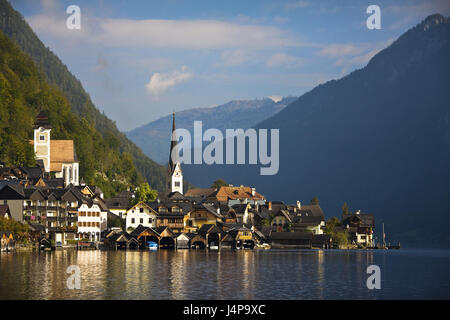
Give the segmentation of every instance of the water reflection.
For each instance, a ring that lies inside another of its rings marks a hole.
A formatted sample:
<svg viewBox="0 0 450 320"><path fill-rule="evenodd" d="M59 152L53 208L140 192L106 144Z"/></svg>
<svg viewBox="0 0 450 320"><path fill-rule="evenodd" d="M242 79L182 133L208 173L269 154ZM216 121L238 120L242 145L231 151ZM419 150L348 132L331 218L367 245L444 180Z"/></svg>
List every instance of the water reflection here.
<svg viewBox="0 0 450 320"><path fill-rule="evenodd" d="M0 253L0 299L317 299L444 298L450 298L450 282L447 270L450 264L450 251L430 254L412 251L389 252L382 250L369 251L321 250L224 250L218 251L194 250L162 251L155 252L139 251L64 251L33 253ZM372 264L380 265L382 275L382 290L368 290L366 286L366 268ZM69 290L66 285L68 275L66 271L69 265L79 265L81 272L81 290Z"/></svg>

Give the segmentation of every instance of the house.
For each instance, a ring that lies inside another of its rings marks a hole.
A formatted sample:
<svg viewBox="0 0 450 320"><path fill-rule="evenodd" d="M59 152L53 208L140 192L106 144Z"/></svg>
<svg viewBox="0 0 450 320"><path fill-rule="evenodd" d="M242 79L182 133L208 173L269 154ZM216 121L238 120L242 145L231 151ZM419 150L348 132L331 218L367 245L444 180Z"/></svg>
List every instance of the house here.
<svg viewBox="0 0 450 320"><path fill-rule="evenodd" d="M204 202L208 203L212 202L227 203L230 207L236 204L247 203L253 204L257 203L261 204L265 204L265 197L259 193L253 188L240 185L240 187L228 186L223 186L221 187L206 198Z"/></svg>
<svg viewBox="0 0 450 320"><path fill-rule="evenodd" d="M7 204L10 210L11 218L16 221L23 222L23 208L24 196L23 185L16 181L0 181L0 204Z"/></svg>
<svg viewBox="0 0 450 320"><path fill-rule="evenodd" d="M320 235L323 234L323 229L325 226L325 219L319 216L311 216L307 215L305 216L299 215L295 215L295 216L291 218L293 231L300 232L310 232L314 234Z"/></svg>
<svg viewBox="0 0 450 320"><path fill-rule="evenodd" d="M327 249L332 247L332 238L330 234L313 234L312 243L312 247L316 248Z"/></svg>
<svg viewBox="0 0 450 320"><path fill-rule="evenodd" d="M373 230L375 226L375 220L373 214L366 214L362 213L358 210L356 213L350 214L342 214L342 224L347 230L350 236L350 241L355 244L359 246L367 246L372 247L374 246L373 237Z"/></svg>
<svg viewBox="0 0 450 320"><path fill-rule="evenodd" d="M207 247L218 246L220 245L222 230L214 224L203 224L201 228L198 230L198 234L202 236L206 239Z"/></svg>
<svg viewBox="0 0 450 320"><path fill-rule="evenodd" d="M34 127L34 139L29 142L34 146L34 150L37 160L42 160L45 172L54 174L56 178L63 178L66 187L70 184L77 185L79 184L79 164L76 155L73 140L51 140L51 126L47 115L45 111L41 111L37 116Z"/></svg>
<svg viewBox="0 0 450 320"><path fill-rule="evenodd" d="M185 233L179 233L177 234L176 235L176 248L179 249L189 249L190 247L190 242L191 238Z"/></svg>
<svg viewBox="0 0 450 320"><path fill-rule="evenodd" d="M313 233L289 232L271 232L269 239L272 248L312 248Z"/></svg>
<svg viewBox="0 0 450 320"><path fill-rule="evenodd" d="M123 191L115 196L110 198L106 200L106 204L110 211L112 213L116 215L121 218L125 218L126 217L126 213L130 206L129 205L130 199L134 198L135 196L133 192L131 191Z"/></svg>
<svg viewBox="0 0 450 320"><path fill-rule="evenodd" d="M235 241L235 247L240 248L253 248L255 244L255 240L254 240L252 231L248 228L244 226L240 226L232 229L228 231L228 235L232 235L231 236Z"/></svg>
<svg viewBox="0 0 450 320"><path fill-rule="evenodd" d="M120 231L121 232L117 232L111 233L105 237L105 246L109 248L118 249L137 249L139 248L139 244L138 240L126 232Z"/></svg>
<svg viewBox="0 0 450 320"><path fill-rule="evenodd" d="M0 206L0 217L7 219L11 219L11 215L8 204L3 204L1 205Z"/></svg>
<svg viewBox="0 0 450 320"><path fill-rule="evenodd" d="M215 225L223 220L224 216L220 212L220 207L216 207L210 204L202 204L198 205L194 205L193 209L190 213L186 221L186 229L190 231L194 231L200 229L204 224L211 225Z"/></svg>
<svg viewBox="0 0 450 320"><path fill-rule="evenodd" d="M271 224L273 226L277 226L279 231L280 231L284 230L288 228L288 225L292 223L291 216L290 216L288 211L284 209L282 209L273 213L273 218Z"/></svg>
<svg viewBox="0 0 450 320"><path fill-rule="evenodd" d="M108 211L105 204L101 198L84 198L81 200L81 204L78 209L77 230L79 239L87 238L91 241L100 241L102 231L106 230L107 226L107 215Z"/></svg>
<svg viewBox="0 0 450 320"><path fill-rule="evenodd" d="M130 235L137 239L139 243L140 248L148 248L148 242L150 241L158 243L159 248L175 248L176 244L176 236L174 232L170 228L166 227L158 227L154 228L146 227L139 225L136 229L131 232Z"/></svg>
<svg viewBox="0 0 450 320"><path fill-rule="evenodd" d="M126 231L134 229L140 225L147 227L157 227L156 223L157 213L152 207L149 203L143 202L139 202L128 210L127 209L126 216Z"/></svg>
<svg viewBox="0 0 450 320"><path fill-rule="evenodd" d="M231 207L234 211L236 216L236 222L246 224L250 222L249 211L251 207L250 203L246 203L242 204L236 204L231 206Z"/></svg>

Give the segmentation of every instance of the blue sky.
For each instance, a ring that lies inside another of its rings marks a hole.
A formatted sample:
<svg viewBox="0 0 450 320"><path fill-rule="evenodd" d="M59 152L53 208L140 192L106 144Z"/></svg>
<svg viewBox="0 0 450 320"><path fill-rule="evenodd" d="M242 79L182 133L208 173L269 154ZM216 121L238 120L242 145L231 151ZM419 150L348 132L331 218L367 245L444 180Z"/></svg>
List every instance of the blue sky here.
<svg viewBox="0 0 450 320"><path fill-rule="evenodd" d="M307 0L267 1L178 1L174 0L156 1L95 1L11 0L13 7L21 12L45 45L51 48L80 80L97 107L115 121L121 130L129 130L176 111L196 107L208 107L222 104L235 99L249 99L280 96L300 95L329 80L339 78L356 69L363 67L373 55L387 46L401 34L421 21L429 14L438 13L450 16L450 0L370 1ZM381 8L381 30L370 30L366 27L367 7L374 4ZM68 5L78 5L81 10L81 30L69 30L66 26Z"/></svg>

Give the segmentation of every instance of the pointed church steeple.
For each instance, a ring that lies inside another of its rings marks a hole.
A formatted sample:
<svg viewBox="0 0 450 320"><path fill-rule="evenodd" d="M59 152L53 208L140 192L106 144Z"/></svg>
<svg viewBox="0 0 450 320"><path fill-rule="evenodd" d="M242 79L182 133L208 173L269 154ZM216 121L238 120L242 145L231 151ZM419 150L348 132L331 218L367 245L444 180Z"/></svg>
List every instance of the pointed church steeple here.
<svg viewBox="0 0 450 320"><path fill-rule="evenodd" d="M169 158L169 171L172 173L178 160L178 153L176 132L175 117L175 113L173 113L173 122L172 127L171 142ZM174 159L172 159L172 155L174 155Z"/></svg>
<svg viewBox="0 0 450 320"><path fill-rule="evenodd" d="M167 182L167 192L173 192L177 191L183 194L183 177L181 167L178 156L178 150L176 132L175 117L175 113L173 113L173 120L172 129L170 150L168 167Z"/></svg>

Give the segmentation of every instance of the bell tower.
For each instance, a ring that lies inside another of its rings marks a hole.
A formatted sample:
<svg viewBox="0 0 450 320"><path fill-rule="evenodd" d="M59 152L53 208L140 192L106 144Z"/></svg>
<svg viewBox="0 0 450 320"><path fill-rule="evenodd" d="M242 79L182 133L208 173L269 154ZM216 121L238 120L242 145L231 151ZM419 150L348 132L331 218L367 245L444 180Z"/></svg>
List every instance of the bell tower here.
<svg viewBox="0 0 450 320"><path fill-rule="evenodd" d="M42 160L44 164L45 172L50 172L50 140L51 126L48 119L46 112L41 110L37 116L36 121L34 127L34 149L36 160Z"/></svg>
<svg viewBox="0 0 450 320"><path fill-rule="evenodd" d="M183 176L180 163L178 157L177 139L175 131L176 130L175 123L175 113L173 113L173 122L171 140L168 169L167 180L167 192L173 192L177 191L183 194Z"/></svg>

